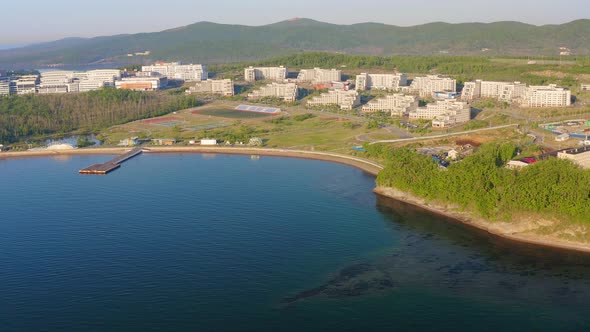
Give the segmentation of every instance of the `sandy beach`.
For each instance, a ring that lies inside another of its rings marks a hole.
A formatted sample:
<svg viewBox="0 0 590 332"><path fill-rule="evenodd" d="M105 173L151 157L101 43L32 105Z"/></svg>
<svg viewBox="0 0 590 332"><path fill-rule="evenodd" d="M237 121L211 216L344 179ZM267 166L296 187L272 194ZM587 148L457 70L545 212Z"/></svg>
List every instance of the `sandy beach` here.
<svg viewBox="0 0 590 332"><path fill-rule="evenodd" d="M341 154L326 152L321 152L300 150L282 149L255 148L247 147L193 146L184 147L178 146L170 147L151 147L144 149L145 153L211 153L226 154L259 155L296 158L320 160L334 162L349 165L357 168L376 176L383 167L378 163L367 159ZM4 152L0 153L0 159L35 157L68 156L69 155L114 155L123 154L132 148L117 148L95 148L60 150L47 150L12 152Z"/></svg>

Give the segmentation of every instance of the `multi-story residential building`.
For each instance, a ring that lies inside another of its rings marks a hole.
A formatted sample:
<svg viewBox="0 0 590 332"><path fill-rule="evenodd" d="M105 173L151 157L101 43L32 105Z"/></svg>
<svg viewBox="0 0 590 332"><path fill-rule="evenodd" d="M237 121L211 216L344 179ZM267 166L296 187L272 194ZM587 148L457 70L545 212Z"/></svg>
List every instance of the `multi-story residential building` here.
<svg viewBox="0 0 590 332"><path fill-rule="evenodd" d="M397 91L403 86L407 86L407 75L402 73L394 74L374 74L362 73L356 76L356 90L369 90L373 89L384 90L392 90Z"/></svg>
<svg viewBox="0 0 590 332"><path fill-rule="evenodd" d="M182 80L188 82L193 82L197 81L207 80L208 76L208 72L206 66L199 64L190 64L184 65L179 62L163 63L165 62L158 62L153 65L149 66L142 66L142 72L154 72L166 77L169 79Z"/></svg>
<svg viewBox="0 0 590 332"><path fill-rule="evenodd" d="M521 107L566 107L571 105L571 92L569 89L558 87L553 84L548 86L531 86L527 88L522 98L521 103Z"/></svg>
<svg viewBox="0 0 590 332"><path fill-rule="evenodd" d="M284 101L289 102L293 102L297 99L298 93L298 86L294 83L279 83L273 82L258 89L248 94L248 99L257 99L263 97L275 97L280 98Z"/></svg>
<svg viewBox="0 0 590 332"><path fill-rule="evenodd" d="M518 82L500 82L476 80L477 81L465 83L461 98L464 100L472 100L478 98L492 98L503 101L509 102L513 102L522 97L526 89L526 84Z"/></svg>
<svg viewBox="0 0 590 332"><path fill-rule="evenodd" d="M558 152L557 157L561 159L568 159L579 165L584 168L590 168L590 147L583 147L579 148L571 149Z"/></svg>
<svg viewBox="0 0 590 332"><path fill-rule="evenodd" d="M379 111L383 112L387 112L391 114L391 116L401 116L419 107L419 100L417 96L412 96L400 94L392 94L381 98L377 98L371 101L362 107L362 112L365 113L377 112Z"/></svg>
<svg viewBox="0 0 590 332"><path fill-rule="evenodd" d="M327 69L315 68L313 69L302 69L299 74L297 78L298 82L309 82L315 84L329 83L333 81L341 81L342 77L342 74L340 70L332 69Z"/></svg>
<svg viewBox="0 0 590 332"><path fill-rule="evenodd" d="M330 90L329 92L323 93L319 96L314 97L306 103L309 106L332 105L338 105L341 109L346 110L351 110L355 107L360 105L360 96L357 91L353 90Z"/></svg>
<svg viewBox="0 0 590 332"><path fill-rule="evenodd" d="M9 95L10 93L10 81L8 78L4 77L0 77L0 96L5 95Z"/></svg>
<svg viewBox="0 0 590 332"><path fill-rule="evenodd" d="M426 107L420 107L409 112L409 119L420 119L433 120L433 127L438 128L445 127L460 123L468 122L471 117L471 109L467 103L451 100L443 100L428 104Z"/></svg>
<svg viewBox="0 0 590 332"><path fill-rule="evenodd" d="M581 90L584 91L590 91L590 84L581 84Z"/></svg>
<svg viewBox="0 0 590 332"><path fill-rule="evenodd" d="M439 75L429 75L424 77L418 77L414 78L410 86L404 90L414 94L418 94L422 97L431 97L434 92L456 92L456 80L448 77L444 77Z"/></svg>
<svg viewBox="0 0 590 332"><path fill-rule="evenodd" d="M222 80L209 80L198 82L187 90L187 93L206 93L219 94L225 96L234 96L234 84L232 80L228 79L224 79Z"/></svg>
<svg viewBox="0 0 590 332"><path fill-rule="evenodd" d="M42 72L40 75L40 81L39 85L37 89L37 93L42 94L62 93L66 93L70 92L69 85L73 81L74 75L74 71L49 71L47 72Z"/></svg>
<svg viewBox="0 0 590 332"><path fill-rule="evenodd" d="M73 82L78 84L78 92L85 92L99 89L105 87L115 87L115 81L121 79L121 71L113 69L102 69L100 70L93 70L85 72L74 72L73 77Z"/></svg>
<svg viewBox="0 0 590 332"><path fill-rule="evenodd" d="M153 91L161 89L166 87L168 83L168 80L166 76L152 76L141 76L123 77L122 79L115 82L116 89L122 89L138 91Z"/></svg>
<svg viewBox="0 0 590 332"><path fill-rule="evenodd" d="M476 80L478 81L469 82L465 82L464 85L461 95L461 99L466 100L472 100L481 97L481 80Z"/></svg>
<svg viewBox="0 0 590 332"><path fill-rule="evenodd" d="M21 95L28 94L32 94L36 93L37 89L37 85L39 84L39 75L23 75L13 81L13 89L15 89L14 93Z"/></svg>
<svg viewBox="0 0 590 332"><path fill-rule="evenodd" d="M287 77L288 70L285 66L275 67L254 67L250 66L244 70L244 76L245 80L249 82L253 82L259 80L267 80L284 81Z"/></svg>

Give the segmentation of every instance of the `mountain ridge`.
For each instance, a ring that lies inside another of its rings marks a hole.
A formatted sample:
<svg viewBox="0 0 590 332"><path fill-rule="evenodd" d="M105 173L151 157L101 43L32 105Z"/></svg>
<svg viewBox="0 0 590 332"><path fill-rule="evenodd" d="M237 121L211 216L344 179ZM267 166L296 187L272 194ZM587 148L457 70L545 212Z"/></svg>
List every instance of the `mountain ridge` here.
<svg viewBox="0 0 590 332"><path fill-rule="evenodd" d="M444 54L457 55L504 55L508 56L559 55L559 47L567 47L576 55L590 55L590 19L581 19L557 25L535 25L512 21L504 21L488 23L455 23L435 22L407 27L371 22L342 25L323 22L305 18L297 18L259 26L226 24L204 21L156 32L103 36L88 38L73 37L6 50L0 50L0 68L12 68L84 65L98 62L107 64L144 63L159 60L178 60L187 62L220 63L257 60L312 50L353 54L378 55L400 55L415 56ZM142 51L151 51L149 56L126 56Z"/></svg>

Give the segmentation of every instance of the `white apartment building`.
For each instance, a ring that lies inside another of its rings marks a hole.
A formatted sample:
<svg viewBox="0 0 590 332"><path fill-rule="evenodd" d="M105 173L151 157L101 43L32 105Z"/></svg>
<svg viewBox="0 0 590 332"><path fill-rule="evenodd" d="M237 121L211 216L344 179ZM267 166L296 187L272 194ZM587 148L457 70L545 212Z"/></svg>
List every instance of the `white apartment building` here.
<svg viewBox="0 0 590 332"><path fill-rule="evenodd" d="M341 81L342 77L342 73L340 70L332 69L327 69L315 68L313 69L302 69L299 73L297 78L298 82L309 82L313 84L329 83L335 81Z"/></svg>
<svg viewBox="0 0 590 332"><path fill-rule="evenodd" d="M391 114L391 116L402 116L407 113L418 108L419 104L419 100L417 96L412 96L400 94L391 94L393 95L388 95L382 98L377 98L371 101L362 107L362 113L383 112L387 112Z"/></svg>
<svg viewBox="0 0 590 332"><path fill-rule="evenodd" d="M534 108L543 107L566 107L571 105L571 92L569 89L558 87L553 84L548 86L531 86L527 88L522 98L521 103L521 107L530 107Z"/></svg>
<svg viewBox="0 0 590 332"><path fill-rule="evenodd" d="M472 100L478 98L492 98L503 101L509 102L513 102L522 97L526 89L526 84L518 82L503 82L489 81L475 80L477 81L465 83L461 98L464 100Z"/></svg>
<svg viewBox="0 0 590 332"><path fill-rule="evenodd" d="M99 70L94 70L83 72L74 72L74 83L78 82L78 92L86 92L99 89L105 87L115 87L115 81L121 79L121 71L114 69L103 69Z"/></svg>
<svg viewBox="0 0 590 332"><path fill-rule="evenodd" d="M13 81L14 89L14 93L19 95L30 94L34 94L37 90L37 86L39 82L39 75L25 75L20 77Z"/></svg>
<svg viewBox="0 0 590 332"><path fill-rule="evenodd" d="M393 90L397 91L403 86L407 86L407 75L402 73L394 74L374 74L362 73L356 76L356 90L369 90L373 89L382 90Z"/></svg>
<svg viewBox="0 0 590 332"><path fill-rule="evenodd" d="M10 80L7 78L0 78L0 96L5 95L9 95L10 93Z"/></svg>
<svg viewBox="0 0 590 332"><path fill-rule="evenodd" d="M433 120L433 127L437 128L444 127L460 123L468 122L471 117L471 109L467 103L451 100L443 100L428 104L426 107L421 107L409 112L409 119L420 119Z"/></svg>
<svg viewBox="0 0 590 332"><path fill-rule="evenodd" d="M37 89L37 93L42 94L66 93L70 92L69 85L73 81L74 75L74 71L50 71L46 72L42 72L40 75L40 81L39 85Z"/></svg>
<svg viewBox="0 0 590 332"><path fill-rule="evenodd" d="M558 152L557 157L561 159L568 159L579 165L584 168L590 168L590 147L584 147L583 148L571 149L563 151Z"/></svg>
<svg viewBox="0 0 590 332"><path fill-rule="evenodd" d="M294 83L277 83L273 82L254 91L248 94L248 99L256 99L264 97L275 97L280 98L284 101L289 102L293 102L297 99L298 93L298 86Z"/></svg>
<svg viewBox="0 0 590 332"><path fill-rule="evenodd" d="M208 80L200 82L197 82L194 86L190 87L187 93L206 93L219 94L225 96L234 96L234 84L232 80L228 79L224 79L222 80Z"/></svg>
<svg viewBox="0 0 590 332"><path fill-rule="evenodd" d="M122 89L138 91L153 91L161 89L167 86L168 82L167 77L159 75L161 76L141 76L125 77L120 80L115 81L115 87L118 89Z"/></svg>
<svg viewBox="0 0 590 332"><path fill-rule="evenodd" d="M74 71L48 71L40 73L40 84L49 85L61 85L69 83L73 80L74 76Z"/></svg>
<svg viewBox="0 0 590 332"><path fill-rule="evenodd" d="M309 106L334 105L338 105L341 109L346 110L351 110L355 107L360 105L361 101L360 96L357 91L353 90L330 90L329 92L323 93L319 96L314 97L306 103Z"/></svg>
<svg viewBox="0 0 590 332"><path fill-rule="evenodd" d="M431 97L434 92L456 92L456 80L451 78L438 75L430 75L423 77L416 77L412 82L409 88L403 89L411 93L418 94L422 97Z"/></svg>
<svg viewBox="0 0 590 332"><path fill-rule="evenodd" d="M581 84L581 90L584 91L590 91L590 84Z"/></svg>
<svg viewBox="0 0 590 332"><path fill-rule="evenodd" d="M245 81L252 82L259 80L267 80L284 81L287 77L288 70L285 66L275 67L251 67L245 68L244 75Z"/></svg>
<svg viewBox="0 0 590 332"><path fill-rule="evenodd" d="M205 65L197 64L190 64L184 65L178 62L165 63L163 62L158 62L153 65L149 66L142 66L142 72L154 72L166 77L169 79L182 80L188 82L196 82L208 79L208 72Z"/></svg>

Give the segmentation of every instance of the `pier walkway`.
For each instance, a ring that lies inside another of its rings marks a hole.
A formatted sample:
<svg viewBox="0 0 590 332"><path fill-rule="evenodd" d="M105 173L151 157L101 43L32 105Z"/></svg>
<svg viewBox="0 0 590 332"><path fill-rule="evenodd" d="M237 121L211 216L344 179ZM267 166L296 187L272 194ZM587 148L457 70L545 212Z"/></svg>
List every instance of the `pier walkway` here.
<svg viewBox="0 0 590 332"><path fill-rule="evenodd" d="M135 148L124 154L116 157L109 161L105 163L92 165L79 171L80 174L98 174L102 175L107 174L112 171L120 167L122 163L142 153L143 149L140 147Z"/></svg>

